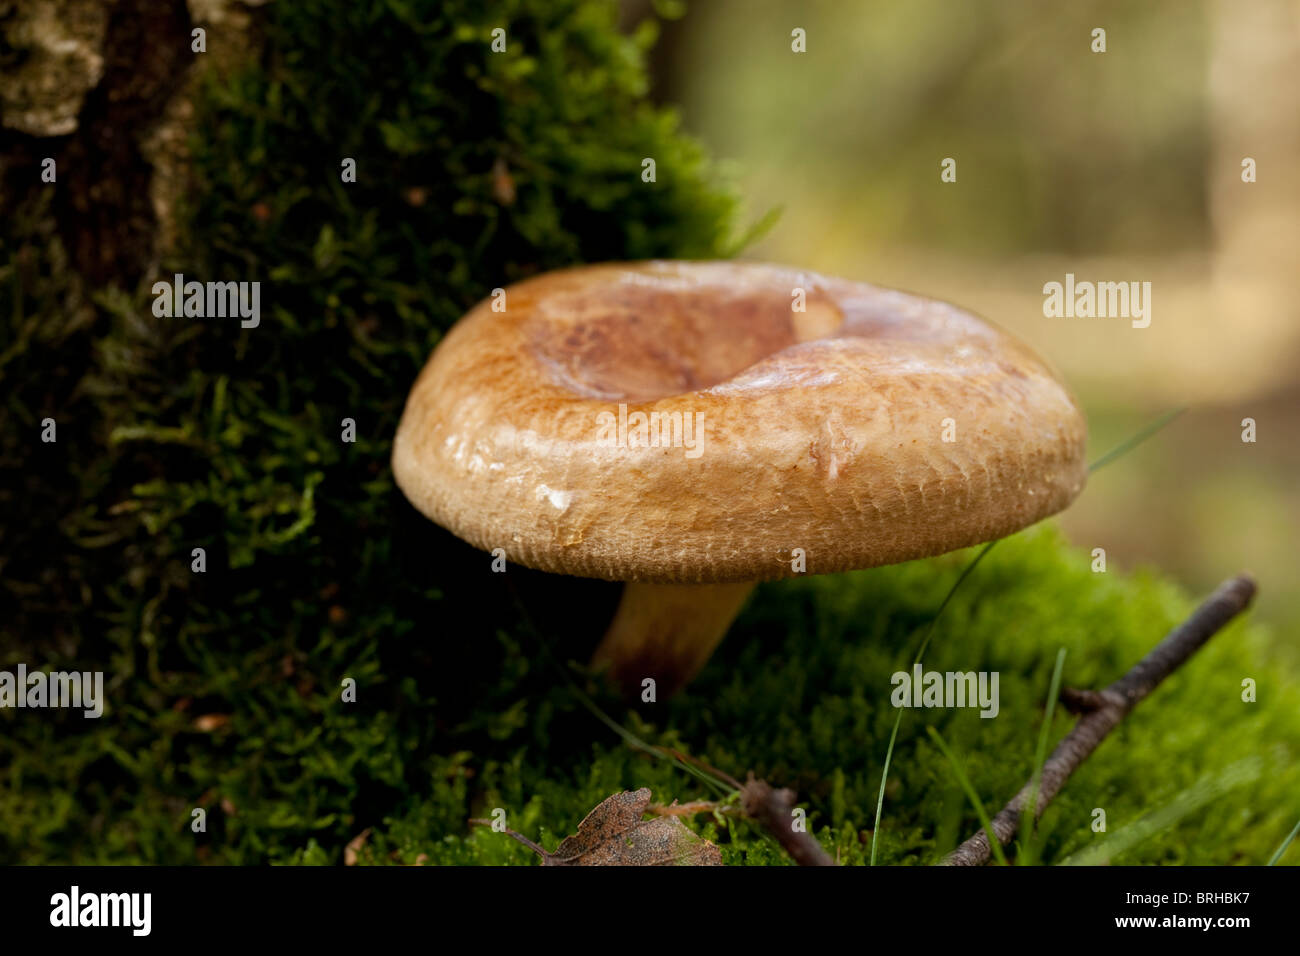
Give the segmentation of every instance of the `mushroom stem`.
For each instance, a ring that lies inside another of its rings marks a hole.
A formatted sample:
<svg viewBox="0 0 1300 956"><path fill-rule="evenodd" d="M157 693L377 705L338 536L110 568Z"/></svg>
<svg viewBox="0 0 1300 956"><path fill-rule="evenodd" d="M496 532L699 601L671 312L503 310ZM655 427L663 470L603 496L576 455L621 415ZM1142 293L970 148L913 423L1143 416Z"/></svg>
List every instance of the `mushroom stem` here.
<svg viewBox="0 0 1300 956"><path fill-rule="evenodd" d="M654 679L656 694L669 695L694 677L713 653L755 585L751 582L720 584L663 584L631 582L626 583L618 609L592 659L592 667L606 670L607 675L630 700L642 694L644 679Z"/></svg>

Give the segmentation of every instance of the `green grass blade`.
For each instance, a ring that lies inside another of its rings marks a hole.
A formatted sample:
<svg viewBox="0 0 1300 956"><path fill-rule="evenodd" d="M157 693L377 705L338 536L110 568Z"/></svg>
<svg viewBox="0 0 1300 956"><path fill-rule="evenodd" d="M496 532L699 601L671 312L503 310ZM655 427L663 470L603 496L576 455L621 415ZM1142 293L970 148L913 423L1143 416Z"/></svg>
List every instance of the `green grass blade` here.
<svg viewBox="0 0 1300 956"><path fill-rule="evenodd" d="M1092 473L1113 462L1141 444L1161 430L1187 410L1186 406L1173 409L1124 442L1114 448L1089 465L1088 472Z"/></svg>
<svg viewBox="0 0 1300 956"><path fill-rule="evenodd" d="M904 709L899 708L889 742L885 758L880 785L872 834L871 849L869 865L874 866L876 861L877 847L877 836L879 831L886 785L890 765Z"/></svg>
<svg viewBox="0 0 1300 956"><path fill-rule="evenodd" d="M1235 788L1255 782L1262 774L1262 761L1257 757L1251 757L1230 765L1217 775L1204 777L1178 795L1163 807L1145 815L1099 843L1071 855L1060 865L1096 865L1110 863L1116 856L1154 835L1173 826L1185 816L1213 802Z"/></svg>
<svg viewBox="0 0 1300 956"><path fill-rule="evenodd" d="M951 601L957 590L980 562L998 542L994 541L984 546L972 561L967 564L949 590L928 626L926 634L917 652L914 663L919 663L932 638L937 622ZM869 865L875 866L877 850L877 835L880 828L886 784L903 712L900 707L891 734L884 761L872 833L871 851Z"/></svg>
<svg viewBox="0 0 1300 956"><path fill-rule="evenodd" d="M960 574L948 592L936 613L930 622L925 636L917 652L913 665L921 662L925 651L927 650L933 636L937 622L962 584L999 541L995 540L986 544L975 557L967 565Z"/></svg>
<svg viewBox="0 0 1300 956"><path fill-rule="evenodd" d="M1022 851L1017 858L1018 865L1034 865L1036 853L1031 840L1036 815L1034 811L1037 802L1043 767L1046 759L1046 750L1060 689L1061 678L1067 649L1061 648L1058 652L1045 706L1045 711L1038 738L1028 800L1020 822L1020 843Z"/></svg>
<svg viewBox="0 0 1300 956"><path fill-rule="evenodd" d="M960 783L976 812L982 827L986 833L992 852L999 864L1005 866L1007 862L1000 843L993 832L989 818L974 788L954 754L947 745L940 734L932 725L926 729L949 761Z"/></svg>
<svg viewBox="0 0 1300 956"><path fill-rule="evenodd" d="M1278 848L1267 863L1268 866L1276 865L1291 844L1300 832L1300 822L1299 820L1288 836Z"/></svg>

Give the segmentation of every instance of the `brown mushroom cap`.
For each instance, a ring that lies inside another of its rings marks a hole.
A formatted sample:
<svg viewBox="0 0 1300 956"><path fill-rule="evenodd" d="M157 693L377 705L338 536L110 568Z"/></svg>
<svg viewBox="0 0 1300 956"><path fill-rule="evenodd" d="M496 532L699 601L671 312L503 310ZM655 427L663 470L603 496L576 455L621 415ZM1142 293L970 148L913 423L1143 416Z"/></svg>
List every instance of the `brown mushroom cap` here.
<svg viewBox="0 0 1300 956"><path fill-rule="evenodd" d="M482 302L449 332L417 379L397 431L392 460L397 483L419 511L480 549L504 548L508 559L544 571L622 581L698 583L753 581L792 575L792 549L804 549L807 574L864 568L933 555L1005 536L1064 508L1083 488L1085 427L1078 405L1053 370L1017 340L966 311L918 296L780 267L736 262L647 262L589 266L549 273L507 288L505 312ZM674 415L698 415L698 455L683 447L632 447L611 441L608 424L621 405L671 424ZM792 311L795 289L805 290L807 311Z"/></svg>

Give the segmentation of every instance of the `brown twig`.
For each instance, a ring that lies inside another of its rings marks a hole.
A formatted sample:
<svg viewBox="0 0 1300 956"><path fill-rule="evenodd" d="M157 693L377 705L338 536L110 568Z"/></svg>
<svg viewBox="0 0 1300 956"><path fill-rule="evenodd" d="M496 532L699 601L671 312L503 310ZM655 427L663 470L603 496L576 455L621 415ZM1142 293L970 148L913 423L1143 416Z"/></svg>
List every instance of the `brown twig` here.
<svg viewBox="0 0 1300 956"><path fill-rule="evenodd" d="M669 804L650 804L645 812L658 816L692 816L702 813L723 813L734 812L736 808L732 806L712 801L694 801L683 804L675 803Z"/></svg>
<svg viewBox="0 0 1300 956"><path fill-rule="evenodd" d="M1172 631L1126 674L1100 692L1065 690L1061 696L1068 709L1084 714L1068 735L1059 743L1043 767L1033 814L1036 821L1073 773L1115 727L1167 677L1190 658L1213 635L1249 605L1257 590L1254 581L1244 574L1224 582L1184 623ZM1027 783L992 821L990 826L1001 844L1006 845L1018 831L1021 815L1030 798L1033 781ZM982 829L942 860L944 865L977 866L988 862L991 850L986 831Z"/></svg>
<svg viewBox="0 0 1300 956"><path fill-rule="evenodd" d="M1078 689L1065 687L1060 690L1059 700L1067 711L1073 714L1085 714L1099 709L1107 702L1102 692L1086 689Z"/></svg>
<svg viewBox="0 0 1300 956"><path fill-rule="evenodd" d="M766 781L755 779L752 774L741 788L741 806L746 815L765 827L800 866L832 866L836 864L811 834L805 831L796 831L793 826L794 792L788 789L774 790Z"/></svg>
<svg viewBox="0 0 1300 956"><path fill-rule="evenodd" d="M531 850L544 860L548 859L551 855L540 846L521 834L509 828L499 830ZM469 818L468 823L472 826L479 826L493 828L493 821L481 818Z"/></svg>

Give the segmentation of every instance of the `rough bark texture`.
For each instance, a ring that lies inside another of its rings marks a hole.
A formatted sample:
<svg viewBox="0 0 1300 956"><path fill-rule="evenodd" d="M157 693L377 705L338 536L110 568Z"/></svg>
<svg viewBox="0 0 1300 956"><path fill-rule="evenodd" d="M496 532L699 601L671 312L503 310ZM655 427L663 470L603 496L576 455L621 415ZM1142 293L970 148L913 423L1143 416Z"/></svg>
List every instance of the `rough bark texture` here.
<svg viewBox="0 0 1300 956"><path fill-rule="evenodd" d="M40 200L47 189L49 205L38 212L52 217L73 268L92 286L115 284L129 289L176 239L172 219L176 199L184 188L184 144L192 114L188 99L196 72L224 68L254 50L251 16L234 0L16 0L0 6L0 215L17 215L18 205ZM192 29L205 29L207 53L193 53ZM41 179L45 159L55 160L56 182L47 184Z"/></svg>

